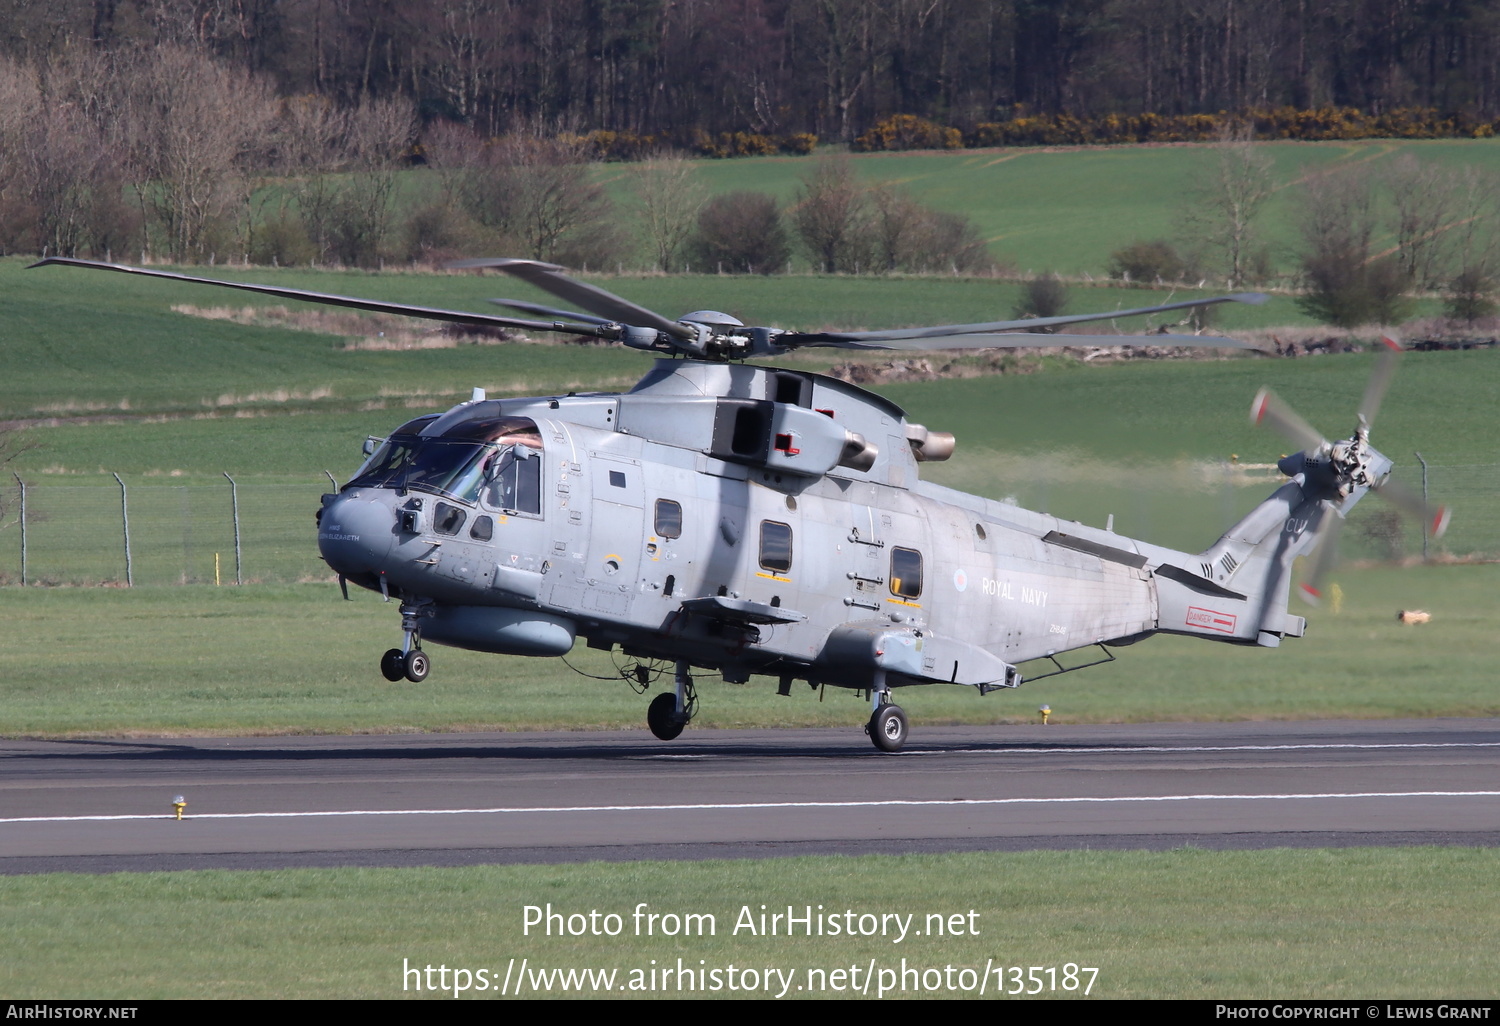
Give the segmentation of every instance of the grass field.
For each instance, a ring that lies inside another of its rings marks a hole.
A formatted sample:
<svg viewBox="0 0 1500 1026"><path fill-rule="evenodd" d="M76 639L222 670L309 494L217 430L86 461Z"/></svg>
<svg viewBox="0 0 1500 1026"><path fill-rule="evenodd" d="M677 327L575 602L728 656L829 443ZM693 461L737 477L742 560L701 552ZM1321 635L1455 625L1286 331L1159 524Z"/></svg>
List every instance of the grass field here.
<svg viewBox="0 0 1500 1026"><path fill-rule="evenodd" d="M421 686L388 683L376 672L376 657L399 638L395 608L364 592L343 603L332 584L284 586L0 589L0 614L10 626L11 640L0 652L0 733L10 736L302 733L603 728L644 731L645 700L624 683L581 679L558 660L492 656L434 646L434 674ZM1500 591L1500 565L1345 571L1337 577L1345 596L1341 611L1310 610L1308 635L1275 651L1232 649L1191 639L1161 638L1121 651L1117 662L983 697L970 688L939 686L904 689L900 699L919 731L922 723L1034 723L1038 706L1049 704L1058 722L1084 722L1500 715L1500 693L1493 687L1493 627ZM853 693L831 688L823 700L803 687L779 698L767 678L735 686L711 678L702 685L700 713L692 728L847 725L854 746L867 710ZM579 647L569 660L590 674L614 674L610 657ZM1433 622L1412 628L1395 622L1399 608L1426 608Z"/></svg>
<svg viewBox="0 0 1500 1026"><path fill-rule="evenodd" d="M861 179L904 186L932 206L972 216L997 255L1023 272L1104 275L1113 251L1139 239L1182 239L1181 209L1199 183L1212 178L1215 156L1209 145L1173 144L1164 146L1020 148L1002 150L860 154L852 158ZM1472 165L1492 171L1500 169L1500 140L1369 140L1340 143L1278 142L1261 144L1260 152L1272 158L1272 178L1277 190L1261 220L1276 265L1287 270L1294 265L1293 251L1300 243L1297 185L1308 176L1337 168L1360 166L1377 173L1403 153L1443 166ZM812 160L778 157L698 162L709 190L753 189L772 193L784 203L792 202ZM618 201L628 202L629 173L622 165L607 165L602 172Z"/></svg>
<svg viewBox="0 0 1500 1026"><path fill-rule="evenodd" d="M676 966L704 971L710 997L881 997L979 997L979 978L988 974L986 997L1023 988L1047 996L1101 999L1494 998L1500 991L1493 969L1493 938L1500 929L1500 858L1491 849L1410 849L1023 853L395 870L365 869L0 877L0 925L8 941L0 981L7 998L406 998L455 996L426 989L428 964L433 985L469 984L463 999L495 998L508 970L526 981L524 996L694 997L703 992L677 991ZM757 917L763 904L774 911L905 915L922 936L756 936L734 929L745 907ZM546 936L522 926L527 904L559 912L621 916L618 936ZM659 914L714 916L714 935L635 937L632 914L641 902ZM616 971L614 977L566 987L554 977L545 991L536 977L560 970ZM956 916L960 935L932 936L928 915ZM673 968L672 986L651 988L651 969ZM873 964L876 973L867 995L857 991Z"/></svg>

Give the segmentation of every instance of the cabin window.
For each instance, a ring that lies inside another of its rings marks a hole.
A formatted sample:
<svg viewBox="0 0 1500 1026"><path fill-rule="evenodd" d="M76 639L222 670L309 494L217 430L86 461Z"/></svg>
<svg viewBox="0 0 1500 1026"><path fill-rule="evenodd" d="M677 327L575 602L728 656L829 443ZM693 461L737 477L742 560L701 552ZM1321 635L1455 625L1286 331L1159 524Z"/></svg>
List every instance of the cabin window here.
<svg viewBox="0 0 1500 1026"><path fill-rule="evenodd" d="M470 533L471 538L480 541L490 541L493 536L493 519L486 515L480 515L473 523Z"/></svg>
<svg viewBox="0 0 1500 1026"><path fill-rule="evenodd" d="M457 533L463 525L466 519L466 512L461 508L445 502L438 502L435 511L433 531L438 534L453 535Z"/></svg>
<svg viewBox="0 0 1500 1026"><path fill-rule="evenodd" d="M658 537L670 539L680 537L682 532L682 507L677 501L666 499L657 499L655 505L654 531Z"/></svg>
<svg viewBox="0 0 1500 1026"><path fill-rule="evenodd" d="M760 565L765 569L775 572L785 572L790 570L792 563L792 529L787 524L771 521L763 521L761 525L760 538Z"/></svg>
<svg viewBox="0 0 1500 1026"><path fill-rule="evenodd" d="M894 547L891 554L890 587L892 594L905 598L915 598L921 595L922 587L922 554L917 550L899 547Z"/></svg>

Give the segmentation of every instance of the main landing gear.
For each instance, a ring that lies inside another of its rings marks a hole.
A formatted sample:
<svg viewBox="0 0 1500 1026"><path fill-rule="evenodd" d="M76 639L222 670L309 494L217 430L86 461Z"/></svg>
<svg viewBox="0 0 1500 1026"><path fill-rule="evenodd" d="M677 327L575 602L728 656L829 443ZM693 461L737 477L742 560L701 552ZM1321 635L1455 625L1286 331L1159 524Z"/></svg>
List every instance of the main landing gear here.
<svg viewBox="0 0 1500 1026"><path fill-rule="evenodd" d="M900 707L890 702L890 694L883 672L878 672L871 694L872 713L865 729L873 744L880 750L892 753L900 751L906 741L909 731L907 718Z"/></svg>
<svg viewBox="0 0 1500 1026"><path fill-rule="evenodd" d="M679 736L696 711L697 701L688 662L677 662L675 677L675 691L660 694L648 705L647 724L653 735L663 741L673 740Z"/></svg>
<svg viewBox="0 0 1500 1026"><path fill-rule="evenodd" d="M430 659L420 646L419 625L420 609L403 604L402 611L403 647L390 649L380 658L380 671L388 681L396 682L404 678L413 683L419 683L426 679L430 671Z"/></svg>

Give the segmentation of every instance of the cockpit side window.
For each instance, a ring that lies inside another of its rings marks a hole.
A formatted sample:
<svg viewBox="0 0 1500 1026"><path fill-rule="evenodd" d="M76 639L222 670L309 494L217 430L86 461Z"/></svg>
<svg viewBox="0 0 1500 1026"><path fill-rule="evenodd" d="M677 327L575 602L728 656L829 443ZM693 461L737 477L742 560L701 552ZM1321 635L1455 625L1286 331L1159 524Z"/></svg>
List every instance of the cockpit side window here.
<svg viewBox="0 0 1500 1026"><path fill-rule="evenodd" d="M541 451L517 444L500 450L493 456L486 472L487 483L483 491L483 501L492 508L523 513L541 514Z"/></svg>
<svg viewBox="0 0 1500 1026"><path fill-rule="evenodd" d="M433 528L436 534L455 535L463 525L467 516L466 512L462 508L440 501L436 506Z"/></svg>

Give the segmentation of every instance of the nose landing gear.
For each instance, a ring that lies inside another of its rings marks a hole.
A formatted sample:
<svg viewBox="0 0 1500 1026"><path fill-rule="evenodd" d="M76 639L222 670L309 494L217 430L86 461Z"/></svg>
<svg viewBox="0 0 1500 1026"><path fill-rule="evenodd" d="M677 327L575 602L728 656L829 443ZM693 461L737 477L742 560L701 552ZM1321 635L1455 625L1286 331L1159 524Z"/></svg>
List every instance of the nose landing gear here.
<svg viewBox="0 0 1500 1026"><path fill-rule="evenodd" d="M380 659L380 671L388 681L395 682L404 678L413 683L419 683L426 679L430 671L430 659L420 647L419 621L423 611L421 606L404 604L401 608L404 637L402 647L389 649Z"/></svg>

